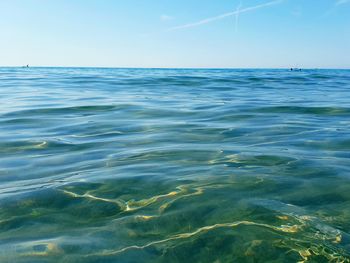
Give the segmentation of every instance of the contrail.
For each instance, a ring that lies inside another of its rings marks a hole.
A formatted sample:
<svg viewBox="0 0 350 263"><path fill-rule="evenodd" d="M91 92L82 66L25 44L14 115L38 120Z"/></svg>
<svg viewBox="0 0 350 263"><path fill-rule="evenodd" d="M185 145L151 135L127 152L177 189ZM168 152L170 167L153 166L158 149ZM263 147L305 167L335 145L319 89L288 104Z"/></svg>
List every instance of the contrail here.
<svg viewBox="0 0 350 263"><path fill-rule="evenodd" d="M235 30L236 34L238 30L238 22L239 18L240 10L242 6L242 1L239 2L241 3L237 6L235 18Z"/></svg>
<svg viewBox="0 0 350 263"><path fill-rule="evenodd" d="M167 32L172 31L200 26L206 24L232 16L236 16L240 14L258 9L278 4L284 1L285 0L277 0L275 1L267 2L267 3L241 9L231 12L227 13L217 16L209 18L193 23L183 25L174 27L168 29Z"/></svg>

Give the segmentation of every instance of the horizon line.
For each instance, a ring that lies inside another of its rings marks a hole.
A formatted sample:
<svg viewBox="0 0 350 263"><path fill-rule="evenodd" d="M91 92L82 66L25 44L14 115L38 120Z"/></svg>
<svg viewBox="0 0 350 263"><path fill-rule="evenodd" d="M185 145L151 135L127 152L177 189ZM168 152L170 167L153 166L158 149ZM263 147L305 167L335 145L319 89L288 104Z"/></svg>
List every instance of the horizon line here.
<svg viewBox="0 0 350 263"><path fill-rule="evenodd" d="M51 66L47 66L43 65L39 66L29 66L28 68L25 66L6 66L0 65L0 68L24 68L28 69L33 68L86 68L115 69L170 69L168 70L177 69L199 69L197 70L204 69L214 69L212 70L219 69L288 69L295 68L307 70L317 69L342 70L350 70L350 67L145 67L123 66Z"/></svg>

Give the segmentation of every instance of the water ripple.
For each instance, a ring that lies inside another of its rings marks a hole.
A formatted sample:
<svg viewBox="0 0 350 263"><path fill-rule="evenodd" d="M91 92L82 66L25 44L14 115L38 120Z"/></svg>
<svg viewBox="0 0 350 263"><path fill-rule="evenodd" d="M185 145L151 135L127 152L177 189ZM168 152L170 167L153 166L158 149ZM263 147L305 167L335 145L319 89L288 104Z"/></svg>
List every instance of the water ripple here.
<svg viewBox="0 0 350 263"><path fill-rule="evenodd" d="M308 70L293 72L288 70L170 69L46 68L0 68L0 241L0 262L246 262L350 262L350 199L349 174L350 131L349 70Z"/></svg>

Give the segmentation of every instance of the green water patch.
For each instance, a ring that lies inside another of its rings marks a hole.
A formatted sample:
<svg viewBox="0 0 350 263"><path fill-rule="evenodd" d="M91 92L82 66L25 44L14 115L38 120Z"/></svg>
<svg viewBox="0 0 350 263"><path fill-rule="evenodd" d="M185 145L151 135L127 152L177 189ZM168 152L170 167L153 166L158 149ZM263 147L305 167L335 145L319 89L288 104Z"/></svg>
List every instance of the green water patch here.
<svg viewBox="0 0 350 263"><path fill-rule="evenodd" d="M278 106L274 107L266 107L262 108L254 109L255 112L266 113L279 113L298 114L307 114L331 116L343 116L350 115L350 108L342 107L311 107L291 106Z"/></svg>
<svg viewBox="0 0 350 263"><path fill-rule="evenodd" d="M178 181L143 177L112 180L96 183L77 183L65 186L55 190L44 190L19 197L15 203L2 203L1 208L0 229L5 240L17 240L18 258L51 262L58 259L70 262L132 262L141 257L144 261L167 262L186 262L241 261L248 258L253 262L280 261L290 262L303 261L307 262L348 261L347 236L341 231L324 223L305 209L277 201L254 199L254 195L263 196L262 188L267 197L276 191L267 185L274 185L273 180L262 176L232 176L217 178L213 177L202 180ZM24 239L30 240L35 237L36 241L30 242Z"/></svg>
<svg viewBox="0 0 350 263"><path fill-rule="evenodd" d="M350 139L344 139L346 138L340 139L341 138L327 139L328 138L321 140L312 140L304 141L303 143L299 143L299 147L300 146L307 148L322 150L327 151L350 151Z"/></svg>
<svg viewBox="0 0 350 263"><path fill-rule="evenodd" d="M101 112L111 111L112 110L116 109L116 106L112 105L87 105L83 106L62 107L56 108L42 108L26 110L18 111L10 113L4 115L2 116L7 117L22 116L20 117L29 116L36 116L45 115L43 116L52 115L67 115L76 114L80 115L81 114L85 115L88 114L95 115Z"/></svg>
<svg viewBox="0 0 350 263"><path fill-rule="evenodd" d="M289 157L273 155L252 155L234 154L230 154L222 157L223 158L215 159L210 161L211 164L224 164L228 166L239 167L247 167L252 166L261 167L265 167L274 166L272 167L283 165L283 166L288 165L293 162L297 161L297 159Z"/></svg>

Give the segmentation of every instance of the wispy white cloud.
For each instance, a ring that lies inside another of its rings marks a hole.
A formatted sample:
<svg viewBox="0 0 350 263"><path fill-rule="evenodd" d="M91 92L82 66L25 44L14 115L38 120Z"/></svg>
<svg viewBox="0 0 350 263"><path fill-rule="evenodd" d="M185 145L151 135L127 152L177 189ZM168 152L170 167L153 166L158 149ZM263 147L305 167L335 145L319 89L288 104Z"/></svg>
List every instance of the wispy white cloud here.
<svg viewBox="0 0 350 263"><path fill-rule="evenodd" d="M175 19L174 18L174 17L164 14L160 16L160 19L163 21L167 21Z"/></svg>
<svg viewBox="0 0 350 263"><path fill-rule="evenodd" d="M339 0L336 2L336 6L342 5L348 3L350 3L350 0Z"/></svg>
<svg viewBox="0 0 350 263"><path fill-rule="evenodd" d="M174 31L182 29L190 28L199 26L213 22L219 20L232 16L236 16L236 20L238 15L244 13L262 8L282 3L285 0L277 0L273 1L258 5L241 9L231 12L212 17L196 22L183 25L170 28L166 31ZM350 0L339 0L342 1L350 1Z"/></svg>

